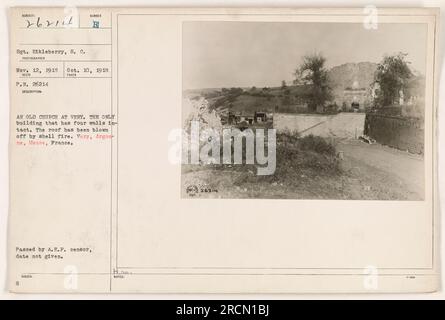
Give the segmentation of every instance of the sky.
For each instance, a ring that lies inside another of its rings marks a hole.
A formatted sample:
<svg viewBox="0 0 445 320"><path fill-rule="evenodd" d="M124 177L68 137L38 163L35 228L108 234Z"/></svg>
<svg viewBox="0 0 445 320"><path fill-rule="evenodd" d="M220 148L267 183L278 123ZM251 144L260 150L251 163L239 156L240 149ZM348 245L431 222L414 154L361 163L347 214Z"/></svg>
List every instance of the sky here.
<svg viewBox="0 0 445 320"><path fill-rule="evenodd" d="M312 23L290 22L229 22L214 21L210 22L184 22L183 27L183 89L265 86L280 86L283 79L289 83L293 80L293 73L300 63L304 54L321 53L327 58L326 64L328 68L350 62L379 62L385 54L401 52L408 53L407 59L415 70L425 74L426 62L426 48L427 24L380 23L377 29L366 29L360 23Z"/></svg>

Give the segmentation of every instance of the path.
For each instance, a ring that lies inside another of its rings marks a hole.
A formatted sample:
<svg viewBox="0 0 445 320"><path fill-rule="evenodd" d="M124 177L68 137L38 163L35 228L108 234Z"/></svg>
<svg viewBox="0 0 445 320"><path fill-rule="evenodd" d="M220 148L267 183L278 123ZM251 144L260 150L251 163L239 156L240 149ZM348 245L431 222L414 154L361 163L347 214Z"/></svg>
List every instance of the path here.
<svg viewBox="0 0 445 320"><path fill-rule="evenodd" d="M365 198L369 198L365 194L381 195L376 198L384 198L406 200L422 200L424 197L424 164L423 157L378 144L369 144L355 140L344 142L337 144L337 151L344 151L344 159L342 162L342 167L349 175L351 182L351 188L356 188L355 192ZM384 197L384 193L387 193L387 197Z"/></svg>

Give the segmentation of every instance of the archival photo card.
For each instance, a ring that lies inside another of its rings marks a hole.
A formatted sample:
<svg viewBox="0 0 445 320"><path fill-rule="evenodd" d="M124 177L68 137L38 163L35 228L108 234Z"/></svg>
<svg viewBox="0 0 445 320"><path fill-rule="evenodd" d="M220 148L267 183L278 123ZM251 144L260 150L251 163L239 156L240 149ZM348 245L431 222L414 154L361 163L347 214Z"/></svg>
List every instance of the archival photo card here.
<svg viewBox="0 0 445 320"><path fill-rule="evenodd" d="M324 293L365 292L432 292L439 288L440 273L439 218L437 184L437 101L439 70L438 40L439 10L432 8L365 8L169 8L19 7L10 9L10 196L8 253L9 291L21 293L82 293Z"/></svg>

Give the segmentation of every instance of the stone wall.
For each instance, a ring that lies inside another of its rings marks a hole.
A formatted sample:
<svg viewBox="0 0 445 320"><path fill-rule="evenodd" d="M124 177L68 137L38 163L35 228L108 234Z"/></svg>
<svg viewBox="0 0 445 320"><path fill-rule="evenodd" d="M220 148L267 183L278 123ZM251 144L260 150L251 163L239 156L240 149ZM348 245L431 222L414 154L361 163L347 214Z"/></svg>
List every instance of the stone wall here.
<svg viewBox="0 0 445 320"><path fill-rule="evenodd" d="M334 115L293 114L288 114L276 113L274 116L274 127L278 132L283 131L287 131L296 132L302 136L311 134L328 138L353 139L358 137L363 134L365 114L363 113L341 113Z"/></svg>
<svg viewBox="0 0 445 320"><path fill-rule="evenodd" d="M424 123L422 119L375 114L366 114L364 133L374 139L379 143L393 147L402 150L406 150L412 153L423 154L424 150Z"/></svg>

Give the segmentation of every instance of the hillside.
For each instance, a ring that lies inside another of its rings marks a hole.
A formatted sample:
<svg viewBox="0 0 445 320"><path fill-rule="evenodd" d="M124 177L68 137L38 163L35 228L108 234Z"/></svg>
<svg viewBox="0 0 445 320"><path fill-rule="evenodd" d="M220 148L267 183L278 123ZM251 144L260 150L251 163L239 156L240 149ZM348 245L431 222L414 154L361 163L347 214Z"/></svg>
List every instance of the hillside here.
<svg viewBox="0 0 445 320"><path fill-rule="evenodd" d="M183 94L190 98L197 98L201 96L208 100L211 108L216 110L221 113L225 113L229 111L236 113L252 114L256 111L277 112L290 112L288 113L303 112L306 110L303 99L304 95L308 93L310 85L300 85L296 86L263 88L217 88L194 90L188 90ZM364 88L369 89L373 80L377 64L368 62L362 62L358 63L349 63L334 67L328 71L330 87L332 88L334 100L340 106L345 89L350 88L359 89Z"/></svg>
<svg viewBox="0 0 445 320"><path fill-rule="evenodd" d="M328 75L329 75L330 87L332 88L333 94L336 100L343 96L343 92L346 88L361 89L369 89L374 80L374 75L377 68L377 64L369 62L362 62L358 63L349 63L337 66L330 69Z"/></svg>
<svg viewBox="0 0 445 320"><path fill-rule="evenodd" d="M333 90L340 88L343 90L348 87L352 88L354 85L358 88L368 88L372 83L374 79L374 75L377 68L377 64L369 62L361 62L359 63L350 63L344 64L331 68L328 72L329 77L331 86Z"/></svg>

